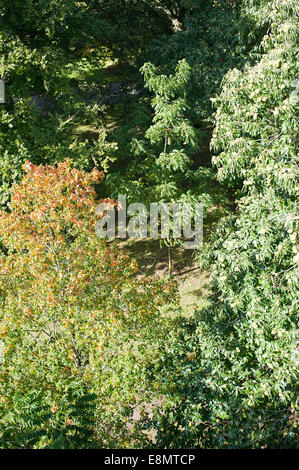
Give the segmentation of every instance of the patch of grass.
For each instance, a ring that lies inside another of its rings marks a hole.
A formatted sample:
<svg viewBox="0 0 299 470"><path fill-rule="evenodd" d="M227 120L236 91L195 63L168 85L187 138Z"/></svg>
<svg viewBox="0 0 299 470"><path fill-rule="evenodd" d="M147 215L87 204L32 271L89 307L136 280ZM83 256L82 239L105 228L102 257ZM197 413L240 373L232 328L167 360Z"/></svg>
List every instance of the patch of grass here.
<svg viewBox="0 0 299 470"><path fill-rule="evenodd" d="M181 306L186 316L192 316L194 309L200 310L208 306L209 282L209 276L207 272L196 268L188 272L180 277L178 282L179 286L179 292L180 296Z"/></svg>
<svg viewBox="0 0 299 470"><path fill-rule="evenodd" d="M100 130L97 126L96 124L90 124L84 125L80 124L74 129L73 134L75 136L87 134L99 134Z"/></svg>
<svg viewBox="0 0 299 470"><path fill-rule="evenodd" d="M180 302L185 316L192 316L194 309L201 309L208 305L209 283L209 276L207 272L200 269L194 260L192 250L186 250L181 247L176 247L171 250L172 262L172 275L178 283ZM119 247L125 250L126 253L137 260L139 268L137 275L141 278L145 276L169 276L168 253L167 247L161 248L158 240L147 239L143 240L127 240L119 242Z"/></svg>
<svg viewBox="0 0 299 470"><path fill-rule="evenodd" d="M121 103L117 103L110 105L105 116L103 120L103 124L106 128L107 130L112 131L116 129L116 128L120 126L123 120L124 106L124 104L120 102Z"/></svg>
<svg viewBox="0 0 299 470"><path fill-rule="evenodd" d="M86 58L83 58L74 64L68 64L66 67L66 75L70 80L74 80L78 82L85 81L88 83L98 83L105 85L115 82L123 82L129 80L133 72L127 64L121 64L116 61L108 60L104 63L98 65Z"/></svg>

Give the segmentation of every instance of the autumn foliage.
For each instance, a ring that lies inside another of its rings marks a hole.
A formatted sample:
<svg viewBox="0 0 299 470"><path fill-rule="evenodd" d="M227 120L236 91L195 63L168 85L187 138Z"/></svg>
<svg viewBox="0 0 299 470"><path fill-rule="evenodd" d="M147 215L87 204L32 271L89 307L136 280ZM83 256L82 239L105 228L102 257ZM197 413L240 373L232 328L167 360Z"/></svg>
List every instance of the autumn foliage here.
<svg viewBox="0 0 299 470"><path fill-rule="evenodd" d="M159 306L166 302L172 286L157 281L146 279L139 281L132 277L137 266L115 246L97 238L95 232L97 202L93 183L100 182L101 174L96 170L88 174L72 169L68 161L55 166L37 167L27 162L25 175L20 184L13 188L10 213L1 213L0 226L5 253L1 259L1 278L0 338L4 346L4 362L1 367L0 380L1 388L0 405L4 414L10 409L19 392L24 397L38 389L43 403L48 403L54 411L54 417L62 415L68 420L69 389L96 393L96 415L101 414L101 439L105 441L107 429L111 427L109 415L114 414L113 425L124 422L122 404L133 403L137 400L138 388L145 388L146 375L145 369L155 356L155 338L162 337L166 330L160 321ZM120 413L119 421L114 418Z"/></svg>

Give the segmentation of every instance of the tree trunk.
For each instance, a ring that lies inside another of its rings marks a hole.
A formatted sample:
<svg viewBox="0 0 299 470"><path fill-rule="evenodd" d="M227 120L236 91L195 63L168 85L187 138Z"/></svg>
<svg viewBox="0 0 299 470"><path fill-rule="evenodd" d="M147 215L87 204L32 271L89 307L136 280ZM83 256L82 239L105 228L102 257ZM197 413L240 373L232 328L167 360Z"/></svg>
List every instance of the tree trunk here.
<svg viewBox="0 0 299 470"><path fill-rule="evenodd" d="M171 249L172 248L168 247L168 259L169 271L169 275L171 275L172 271L172 264L171 253Z"/></svg>

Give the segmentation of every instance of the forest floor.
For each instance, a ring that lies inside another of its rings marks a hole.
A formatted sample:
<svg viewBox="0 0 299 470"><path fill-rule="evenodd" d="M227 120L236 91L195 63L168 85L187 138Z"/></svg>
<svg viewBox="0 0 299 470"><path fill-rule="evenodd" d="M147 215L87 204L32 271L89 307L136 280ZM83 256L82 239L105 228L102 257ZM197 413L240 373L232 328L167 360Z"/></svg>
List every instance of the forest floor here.
<svg viewBox="0 0 299 470"><path fill-rule="evenodd" d="M193 250L188 250L183 247L176 247L171 249L171 254L172 264L171 275L177 282L179 290L181 305L186 315L192 315L195 309L200 309L207 305L207 297L209 293L209 276L208 272L202 270L195 261ZM126 240L119 243L119 247L123 249L131 257L136 259L139 269L136 275L141 278L144 276L150 276L165 277L169 276L169 258L167 246L161 248L158 240L146 239L140 240Z"/></svg>

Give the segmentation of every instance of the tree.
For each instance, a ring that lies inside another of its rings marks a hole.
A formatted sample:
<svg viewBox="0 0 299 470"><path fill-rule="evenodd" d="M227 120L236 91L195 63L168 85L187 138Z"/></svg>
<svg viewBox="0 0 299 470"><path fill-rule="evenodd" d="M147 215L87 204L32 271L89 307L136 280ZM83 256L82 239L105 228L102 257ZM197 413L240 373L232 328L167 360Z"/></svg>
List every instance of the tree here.
<svg viewBox="0 0 299 470"><path fill-rule="evenodd" d="M103 137L105 133L100 133L99 139L81 141L75 135L75 131L79 124L99 121L102 109L96 100L86 100L82 88L90 88L90 83L86 84L82 78L75 90L68 75L67 65L73 64L76 69L76 62L83 57L96 68L107 56L130 60L139 64L146 45L158 34L171 31L171 21L160 2L136 2L132 0L107 2L98 1L82 2L67 0L62 5L60 1L32 0L8 2L1 0L0 5L1 32L0 37L0 75L6 86L6 103L0 106L0 151L2 155L0 170L0 205L5 206L9 203L11 184L20 181L22 174L22 166L27 158L36 164L51 164L69 157L82 169L91 170L95 164L101 167L102 162L101 155L115 149L115 145L109 145ZM35 104L37 99L51 105L41 110ZM94 84L98 95L104 92L102 84Z"/></svg>
<svg viewBox="0 0 299 470"><path fill-rule="evenodd" d="M198 313L186 328L186 336L190 335L187 346L182 341L182 352L192 352L192 357L182 369L178 378L182 392L178 394L175 414L171 406L165 418L167 430L161 433L161 441L166 447L175 438L175 446L198 446L234 448L294 448L296 444L297 373L298 363L297 297L298 285L298 242L297 189L298 173L297 158L298 134L297 129L298 97L295 89L298 70L295 48L298 38L296 2L291 0L284 2L252 2L243 8L258 24L271 23L271 32L263 37L259 61L253 66L249 64L242 70L232 69L224 78L222 91L216 99L215 129L212 144L216 154L213 160L218 170L218 179L230 187L241 188L236 211L219 223L211 243L207 245L204 256L205 264L211 271L213 289L209 307ZM179 368L179 353L172 367ZM178 425L185 430L181 434Z"/></svg>
<svg viewBox="0 0 299 470"><path fill-rule="evenodd" d="M237 0L193 0L180 2L184 11L181 21L181 27L177 28L172 35L159 36L149 45L147 57L152 62L165 74L173 73L178 61L186 59L191 68L188 90L186 97L190 110L190 117L195 125L201 128L213 125L213 109L210 99L220 92L222 80L228 70L235 67L242 67L246 62L255 60L257 49L263 36L269 27L268 17L262 25L253 21L250 9Z"/></svg>
<svg viewBox="0 0 299 470"><path fill-rule="evenodd" d="M67 72L67 63L77 61L78 54L83 55L81 41L89 41L92 30L91 24L96 25L98 21L93 19L87 7L72 0L64 3L62 9L58 5L62 2L34 1L29 0L25 2L0 2L1 19L0 48L0 74L5 83L6 101L0 108L0 205L5 207L9 202L11 185L21 180L23 163L28 159L36 164L47 164L62 161L69 157L82 169L91 170L95 165L101 167L104 160L113 153L115 145L107 143L105 131L100 132L98 138L93 141L81 139L73 135L78 122L89 122L99 118L100 106L93 101L86 103L81 94L72 88ZM98 50L98 61L102 55Z"/></svg>
<svg viewBox="0 0 299 470"><path fill-rule="evenodd" d="M128 166L125 176L119 175L119 179L114 182L115 187L119 182L122 188L125 184L120 181L125 179L137 184L141 182L143 189L143 198L145 202L162 201L167 202L177 200L184 191L183 187L191 164L190 155L198 149L200 134L193 126L188 116L189 107L185 98L187 86L190 75L190 67L184 59L178 64L174 75L161 75L156 67L152 64L148 63L143 66L141 70L144 76L146 86L155 93L151 102L154 112L151 124L144 134L144 139L133 138L131 144L132 161Z"/></svg>
<svg viewBox="0 0 299 470"><path fill-rule="evenodd" d="M149 279L139 281L133 277L136 268L135 263L116 247L98 239L95 232L97 206L93 184L101 179L101 173L95 170L89 174L71 168L69 161L56 166L38 167L30 163L26 163L26 173L21 182L13 188L10 213L2 213L0 219L2 240L6 253L1 259L0 287L1 291L0 324L0 335L4 350L4 358L1 367L1 417L2 433L10 420L16 423L11 435L17 436L21 433L15 411L22 395L29 407L38 408L40 404L51 409L52 417L50 421L42 417L37 420L35 431L43 430L43 439L37 439L34 445L38 447L53 446L59 429L64 437L65 445L71 445L72 428L61 426L70 420L73 426L81 426L72 408L76 400L92 394L96 394L93 426L89 425L92 435L85 445L127 445L126 428L132 414L132 406L152 393L146 371L151 362L156 360L157 344L166 334L167 329L158 307L166 303L172 285ZM27 424L32 427L33 413ZM22 426L26 426L26 408ZM12 447L17 437L13 437L11 443ZM7 442L7 432L2 438Z"/></svg>

